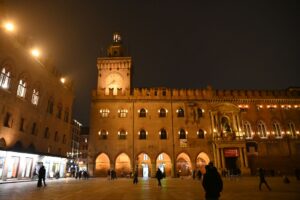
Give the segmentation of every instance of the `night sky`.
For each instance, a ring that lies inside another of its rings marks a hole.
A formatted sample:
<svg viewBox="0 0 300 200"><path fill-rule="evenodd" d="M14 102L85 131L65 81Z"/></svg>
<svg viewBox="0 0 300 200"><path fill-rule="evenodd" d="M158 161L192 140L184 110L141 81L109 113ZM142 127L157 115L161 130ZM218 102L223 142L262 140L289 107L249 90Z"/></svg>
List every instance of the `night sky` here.
<svg viewBox="0 0 300 200"><path fill-rule="evenodd" d="M87 125L89 121L90 97L91 91L97 87L97 74L96 59L111 42L113 32L118 31L123 35L123 42L133 60L133 87L205 88L209 85L216 89L283 89L292 86L300 86L300 65L299 57L300 49L299 34L300 8L296 1L271 1L267 2L250 0L217 2L194 0L177 1L161 0L96 0L92 1L74 0L6 0L7 14L17 25L19 34L23 34L33 39L34 43L42 49L43 56L51 57L59 70L74 80L75 86L74 118Z"/></svg>

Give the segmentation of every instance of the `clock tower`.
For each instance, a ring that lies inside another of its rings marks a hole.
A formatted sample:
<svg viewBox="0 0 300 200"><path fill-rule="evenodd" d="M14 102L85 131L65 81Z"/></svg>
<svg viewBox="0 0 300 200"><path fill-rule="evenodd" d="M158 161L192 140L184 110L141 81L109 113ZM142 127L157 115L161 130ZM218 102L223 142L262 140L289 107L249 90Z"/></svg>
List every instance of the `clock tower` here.
<svg viewBox="0 0 300 200"><path fill-rule="evenodd" d="M113 40L112 44L108 47L106 57L100 57L97 59L98 77L98 82L97 89L100 90L104 89L106 95L113 94L113 95L122 94L126 91L130 91L131 75L131 57L125 56L120 33L113 33Z"/></svg>

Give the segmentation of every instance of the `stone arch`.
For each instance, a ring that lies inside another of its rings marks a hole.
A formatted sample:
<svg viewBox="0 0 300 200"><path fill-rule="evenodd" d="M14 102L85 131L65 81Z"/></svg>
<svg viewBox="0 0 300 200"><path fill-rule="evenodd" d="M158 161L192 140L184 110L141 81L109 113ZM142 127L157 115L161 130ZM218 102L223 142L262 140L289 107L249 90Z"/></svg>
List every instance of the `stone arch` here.
<svg viewBox="0 0 300 200"><path fill-rule="evenodd" d="M131 172L132 174L132 169L130 157L125 153L121 153L116 157L115 162L115 167L116 175L119 177L126 177L130 175Z"/></svg>
<svg viewBox="0 0 300 200"><path fill-rule="evenodd" d="M107 154L106 153L102 153L98 155L95 161L95 167L94 174L95 176L106 177L108 173L107 173L110 168L110 160Z"/></svg>
<svg viewBox="0 0 300 200"><path fill-rule="evenodd" d="M208 157L207 153L203 152L200 152L197 157L196 160L196 169L198 169L198 170L203 166L208 165L209 161L210 163L209 155Z"/></svg>
<svg viewBox="0 0 300 200"><path fill-rule="evenodd" d="M192 166L191 162L190 157L187 153L183 152L179 154L178 155L176 161L176 173L177 177L180 176L187 176L191 175Z"/></svg>
<svg viewBox="0 0 300 200"><path fill-rule="evenodd" d="M149 155L143 152L141 152L137 157L137 161L136 163L135 170L138 170L138 176L146 178L149 177L151 177L151 175L153 172L151 170L151 159Z"/></svg>
<svg viewBox="0 0 300 200"><path fill-rule="evenodd" d="M164 173L166 177L169 176L171 176L172 166L171 158L170 157L167 153L163 152L159 154L156 159L156 169L159 168L160 168L163 173Z"/></svg>

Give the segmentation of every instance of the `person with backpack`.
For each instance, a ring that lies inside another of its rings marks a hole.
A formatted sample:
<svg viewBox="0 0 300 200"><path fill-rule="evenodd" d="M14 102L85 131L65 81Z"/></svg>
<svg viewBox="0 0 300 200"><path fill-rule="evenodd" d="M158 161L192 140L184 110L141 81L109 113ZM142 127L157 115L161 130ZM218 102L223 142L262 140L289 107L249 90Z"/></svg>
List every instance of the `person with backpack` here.
<svg viewBox="0 0 300 200"><path fill-rule="evenodd" d="M223 182L220 175L217 170L216 167L214 167L212 162L210 162L205 168L205 174L204 172L202 184L205 191L205 199L208 200L218 200L220 196L220 194L223 188Z"/></svg>

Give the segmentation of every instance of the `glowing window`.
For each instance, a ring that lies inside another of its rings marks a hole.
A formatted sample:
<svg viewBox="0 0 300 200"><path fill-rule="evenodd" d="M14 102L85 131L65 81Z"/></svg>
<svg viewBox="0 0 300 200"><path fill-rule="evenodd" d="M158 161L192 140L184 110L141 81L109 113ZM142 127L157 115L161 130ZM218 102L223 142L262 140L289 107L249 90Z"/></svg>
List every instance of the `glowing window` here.
<svg viewBox="0 0 300 200"><path fill-rule="evenodd" d="M127 117L128 110L126 109L120 109L118 110L119 116L120 118L124 118Z"/></svg>
<svg viewBox="0 0 300 200"><path fill-rule="evenodd" d="M102 130L98 132L99 136L99 140L100 139L104 140L107 139L108 133L106 130Z"/></svg>
<svg viewBox="0 0 300 200"><path fill-rule="evenodd" d="M275 137L281 137L282 135L281 136L281 131L280 126L278 122L274 122L273 125L273 130L275 134Z"/></svg>
<svg viewBox="0 0 300 200"><path fill-rule="evenodd" d="M266 138L267 137L267 133L265 124L261 121L259 121L258 124L258 133L261 138Z"/></svg>
<svg viewBox="0 0 300 200"><path fill-rule="evenodd" d="M244 131L245 133L245 137L247 138L251 138L252 134L251 124L247 121L244 121L243 124Z"/></svg>
<svg viewBox="0 0 300 200"><path fill-rule="evenodd" d="M8 71L4 68L1 70L0 79L0 87L4 89L8 89L9 88L10 80L11 79L10 76L10 72Z"/></svg>
<svg viewBox="0 0 300 200"><path fill-rule="evenodd" d="M108 117L110 112L109 109L100 109L99 112L101 117Z"/></svg>
<svg viewBox="0 0 300 200"><path fill-rule="evenodd" d="M27 85L25 81L24 80L20 80L19 83L17 91L17 95L20 97L23 97L24 99L26 92L26 85Z"/></svg>
<svg viewBox="0 0 300 200"><path fill-rule="evenodd" d="M38 91L35 89L33 89L33 92L31 101L33 105L38 105L39 97L39 91Z"/></svg>

